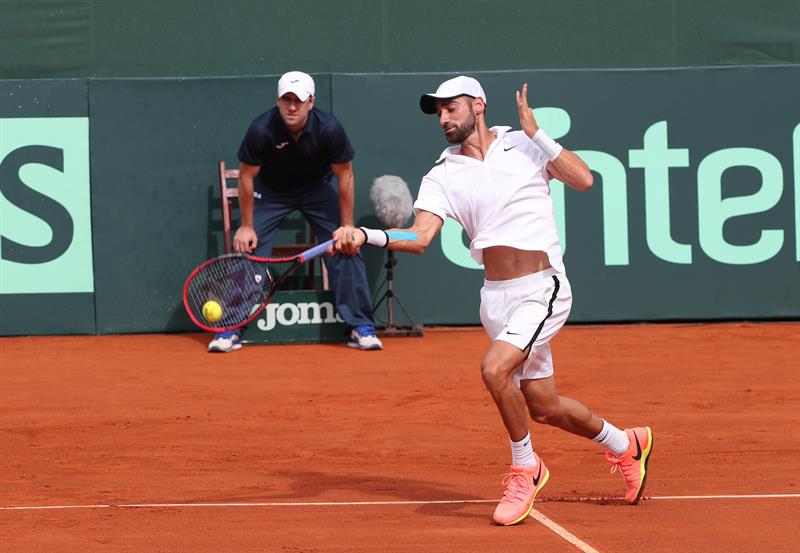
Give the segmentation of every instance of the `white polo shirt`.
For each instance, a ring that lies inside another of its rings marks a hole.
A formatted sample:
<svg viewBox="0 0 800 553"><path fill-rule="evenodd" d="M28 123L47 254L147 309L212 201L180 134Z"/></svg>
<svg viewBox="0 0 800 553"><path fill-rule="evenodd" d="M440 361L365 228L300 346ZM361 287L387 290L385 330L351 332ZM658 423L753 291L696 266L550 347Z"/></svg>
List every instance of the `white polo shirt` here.
<svg viewBox="0 0 800 553"><path fill-rule="evenodd" d="M542 251L547 253L551 266L565 274L555 220L546 166L548 161L541 149L522 131L510 131L510 127L497 126L489 129L498 136L490 146L483 161L458 154L459 145L447 148L432 169L422 180L418 196L414 206L415 213L420 210L431 212L444 220L449 216L460 223L470 239L470 254L477 263L483 264L483 249L492 246L508 246L523 250Z"/></svg>

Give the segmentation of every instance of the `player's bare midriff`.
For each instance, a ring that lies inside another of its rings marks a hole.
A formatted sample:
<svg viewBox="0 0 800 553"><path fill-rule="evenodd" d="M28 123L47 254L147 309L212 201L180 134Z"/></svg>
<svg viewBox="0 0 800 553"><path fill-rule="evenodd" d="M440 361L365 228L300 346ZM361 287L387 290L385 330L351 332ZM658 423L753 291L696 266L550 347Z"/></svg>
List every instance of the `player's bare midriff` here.
<svg viewBox="0 0 800 553"><path fill-rule="evenodd" d="M522 250L507 246L494 246L483 249L483 257L486 280L507 280L517 278L542 271L550 267L549 259L545 251L538 251Z"/></svg>

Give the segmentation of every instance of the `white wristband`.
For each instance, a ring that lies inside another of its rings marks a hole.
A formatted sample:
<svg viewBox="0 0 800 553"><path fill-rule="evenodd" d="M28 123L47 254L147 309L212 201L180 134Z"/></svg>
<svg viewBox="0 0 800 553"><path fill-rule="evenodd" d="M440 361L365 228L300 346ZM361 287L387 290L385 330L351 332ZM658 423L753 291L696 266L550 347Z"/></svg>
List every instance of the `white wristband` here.
<svg viewBox="0 0 800 553"><path fill-rule="evenodd" d="M557 158L563 149L561 145L549 137L541 127L535 134L531 140L535 144L544 152L547 158L551 161Z"/></svg>
<svg viewBox="0 0 800 553"><path fill-rule="evenodd" d="M383 230L371 229L363 227L358 227L364 234L366 238L366 243L383 248L387 246L389 242L389 238L387 233Z"/></svg>

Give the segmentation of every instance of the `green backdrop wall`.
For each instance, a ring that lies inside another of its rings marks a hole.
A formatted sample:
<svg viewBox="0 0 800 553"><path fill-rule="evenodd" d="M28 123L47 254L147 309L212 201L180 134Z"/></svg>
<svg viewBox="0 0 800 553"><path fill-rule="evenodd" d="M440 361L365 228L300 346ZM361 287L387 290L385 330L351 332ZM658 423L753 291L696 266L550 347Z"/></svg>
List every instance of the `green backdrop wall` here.
<svg viewBox="0 0 800 553"><path fill-rule="evenodd" d="M579 71L523 71L478 73L489 98L489 123L517 126L513 92L524 82L530 82L529 98L547 131L585 158L596 175L596 186L584 195L553 185L568 272L576 294L572 322L800 317L800 116L795 95L800 86L800 66L714 69ZM179 299L184 276L200 261L221 252L216 163L221 158L235 163L235 152L250 119L274 104L275 77L244 78L120 79L0 81L0 310L0 334L149 332L191 330ZM418 112L418 95L434 89L449 74L316 74L319 106L340 116L356 149L357 221L379 226L367 196L374 178L388 174L403 177L413 193L445 145L435 119ZM450 225L424 256L402 255L396 271L397 293L416 318L427 324L476 324L481 271L469 265L460 229ZM373 288L382 278L383 251L375 249L365 253Z"/></svg>
<svg viewBox="0 0 800 553"><path fill-rule="evenodd" d="M179 299L175 294L195 262L222 253L221 236L222 223L217 188L217 161L223 159L237 167L236 150L252 118L274 105L277 77L261 78L160 80L91 80L90 97L91 133L94 146L92 157L95 256L109 262L96 265L97 328L101 333L152 330L154 319L169 329L185 328L185 316L178 307ZM316 76L320 109L331 111L330 76ZM119 267L128 267L129 275L120 282Z"/></svg>
<svg viewBox="0 0 800 553"><path fill-rule="evenodd" d="M463 0L457 3L440 0L237 0L202 2L191 0L164 0L157 2L133 2L122 0L0 0L0 78L85 77L159 77L281 74L289 65L310 72L424 72L567 68L683 67L694 66L788 63L800 62L800 4L795 0L623 0L601 1L579 0Z"/></svg>

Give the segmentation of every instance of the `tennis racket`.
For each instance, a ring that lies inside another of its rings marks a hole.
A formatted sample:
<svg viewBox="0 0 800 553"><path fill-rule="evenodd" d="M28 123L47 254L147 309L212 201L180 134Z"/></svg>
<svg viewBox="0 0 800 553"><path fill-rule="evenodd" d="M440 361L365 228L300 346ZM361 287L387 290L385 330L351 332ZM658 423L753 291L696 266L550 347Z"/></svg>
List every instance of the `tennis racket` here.
<svg viewBox="0 0 800 553"><path fill-rule="evenodd" d="M217 332L239 328L254 320L264 309L274 294L299 265L323 255L334 240L329 240L295 256L280 258L264 258L240 253L228 254L209 260L194 269L187 279L183 291L183 299L186 310L194 324L206 331ZM269 265L288 264L280 275L272 269Z"/></svg>

